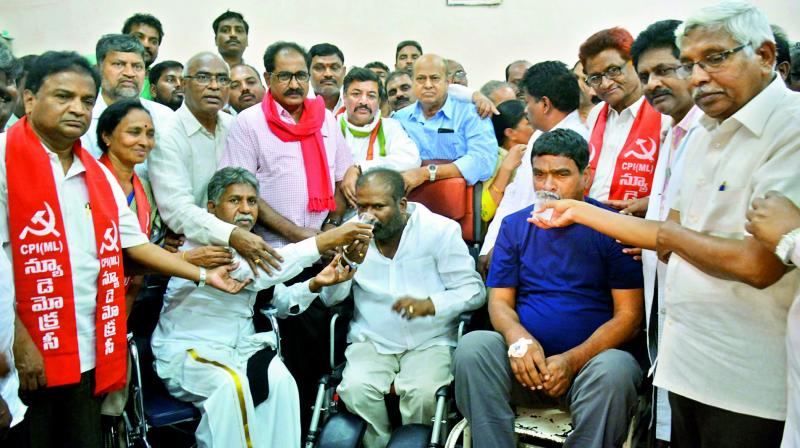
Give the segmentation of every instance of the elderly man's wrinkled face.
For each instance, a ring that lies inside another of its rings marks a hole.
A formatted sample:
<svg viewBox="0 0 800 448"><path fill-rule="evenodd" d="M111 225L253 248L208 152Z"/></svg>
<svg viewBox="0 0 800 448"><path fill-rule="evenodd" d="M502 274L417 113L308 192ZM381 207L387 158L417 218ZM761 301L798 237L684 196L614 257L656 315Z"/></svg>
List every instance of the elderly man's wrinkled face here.
<svg viewBox="0 0 800 448"><path fill-rule="evenodd" d="M345 73L345 68L340 58L336 55L328 55L326 56L314 56L311 61L311 78L312 86L316 94L328 97L337 95L340 91Z"/></svg>
<svg viewBox="0 0 800 448"><path fill-rule="evenodd" d="M644 94L648 102L660 113L672 116L676 114L688 112L693 104L688 80L680 78L676 72L680 64L679 60L674 56L672 48L665 47L648 49L639 56L637 68L637 72L644 89Z"/></svg>
<svg viewBox="0 0 800 448"><path fill-rule="evenodd" d="M249 184L238 183L229 185L223 193L217 203L210 200L207 205L209 212L213 214L222 221L235 225L244 230L249 232L254 226L257 220L258 214L258 196L256 190Z"/></svg>
<svg viewBox="0 0 800 448"><path fill-rule="evenodd" d="M0 126L4 127L17 106L18 98L18 90L15 80L7 76L4 72L0 72Z"/></svg>
<svg viewBox="0 0 800 448"><path fill-rule="evenodd" d="M428 109L442 106L446 100L447 94L446 68L444 62L439 58L427 55L414 64L413 79L413 88L415 96L424 109Z"/></svg>
<svg viewBox="0 0 800 448"><path fill-rule="evenodd" d="M640 82L631 62L624 59L616 49L609 48L587 59L585 69L589 85L593 88L600 99L607 102L611 107L619 111L632 104L641 96L641 87Z"/></svg>
<svg viewBox="0 0 800 448"><path fill-rule="evenodd" d="M91 115L97 96L97 88L92 77L87 73L75 71L64 71L47 76L36 94L27 89L24 93L25 109L36 132L47 140L55 142L73 141L81 137L88 129L91 119Z"/></svg>
<svg viewBox="0 0 800 448"><path fill-rule="evenodd" d="M249 107L260 102L265 94L265 88L261 81L259 75L251 67L244 65L239 65L231 69L231 80L229 101L232 106L238 113Z"/></svg>
<svg viewBox="0 0 800 448"><path fill-rule="evenodd" d="M276 54L274 61L275 68L273 73L269 73L267 77L269 90L276 101L283 107L294 111L298 106L302 105L307 94L309 86L309 73L304 56L300 53L292 49L283 49Z"/></svg>
<svg viewBox="0 0 800 448"><path fill-rule="evenodd" d="M407 45L399 50L396 57L396 64L395 66L396 70L404 70L410 73L412 69L414 62L423 54L415 46L411 45Z"/></svg>
<svg viewBox="0 0 800 448"><path fill-rule="evenodd" d="M182 85L182 69L178 67L163 70L155 86L150 85L151 93L155 101L167 106L176 111L182 104L184 97L184 93Z"/></svg>
<svg viewBox="0 0 800 448"><path fill-rule="evenodd" d="M412 81L409 75L404 74L401 76L396 76L390 81L386 85L389 106L393 112L401 109L416 101L412 87Z"/></svg>
<svg viewBox="0 0 800 448"><path fill-rule="evenodd" d="M185 93L185 101L188 108L195 113L215 114L221 110L228 101L230 81L228 67L226 63L217 56L209 55L193 59L187 68L187 75L183 79L183 89Z"/></svg>
<svg viewBox="0 0 800 448"><path fill-rule="evenodd" d="M583 172L580 172L575 162L569 157L558 155L541 155L533 158L533 167L534 187L536 191L547 191L557 193L562 199L569 199L582 200L585 187L589 176L590 168L586 168Z"/></svg>
<svg viewBox="0 0 800 448"><path fill-rule="evenodd" d="M758 48L753 49L750 44L742 47L745 43L741 43L733 39L725 30L719 29L695 28L682 38L680 59L682 63L695 63L688 79L695 103L709 116L718 120L723 120L731 116L760 92L774 75L773 67L775 60L775 45L767 41ZM707 65L704 70L698 63ZM728 52L740 47L738 51Z"/></svg>
<svg viewBox="0 0 800 448"><path fill-rule="evenodd" d="M102 79L102 89L104 93L115 101L122 99L137 98L140 94L144 80L145 72L145 64L141 55L137 53L110 51L105 56L100 66Z"/></svg>
<svg viewBox="0 0 800 448"><path fill-rule="evenodd" d="M220 22L216 32L215 39L218 50L221 55L228 57L240 58L248 45L248 37L246 29L243 22L236 18L228 18Z"/></svg>
<svg viewBox="0 0 800 448"><path fill-rule="evenodd" d="M129 34L138 39L144 47L146 52L144 60L146 67L150 67L157 58L160 45L160 38L157 30L151 26L142 23L131 26Z"/></svg>
<svg viewBox="0 0 800 448"><path fill-rule="evenodd" d="M347 112L347 118L350 123L356 126L363 126L371 123L380 107L379 87L375 81L353 81L348 86L344 100Z"/></svg>

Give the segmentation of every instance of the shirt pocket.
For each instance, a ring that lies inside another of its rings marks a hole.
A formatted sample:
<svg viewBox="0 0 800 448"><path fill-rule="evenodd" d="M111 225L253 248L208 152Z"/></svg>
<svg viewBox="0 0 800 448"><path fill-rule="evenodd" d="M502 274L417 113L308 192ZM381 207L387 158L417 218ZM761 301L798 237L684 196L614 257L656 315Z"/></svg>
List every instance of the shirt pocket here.
<svg viewBox="0 0 800 448"><path fill-rule="evenodd" d="M739 187L727 188L721 191L713 192L708 203L709 210L706 216L703 228L713 235L723 237L740 237L744 232L745 217L749 203L750 192L749 188Z"/></svg>
<svg viewBox="0 0 800 448"><path fill-rule="evenodd" d="M460 135L448 132L449 133L436 133L436 147L435 158L439 158L451 160L454 160L464 153L465 153L464 144Z"/></svg>
<svg viewBox="0 0 800 448"><path fill-rule="evenodd" d="M425 256L405 259L398 263L397 269L398 275L390 286L392 290L400 291L399 296L408 296L419 299L423 299L427 298L434 293L444 291L445 287L441 280L435 259L429 255Z"/></svg>

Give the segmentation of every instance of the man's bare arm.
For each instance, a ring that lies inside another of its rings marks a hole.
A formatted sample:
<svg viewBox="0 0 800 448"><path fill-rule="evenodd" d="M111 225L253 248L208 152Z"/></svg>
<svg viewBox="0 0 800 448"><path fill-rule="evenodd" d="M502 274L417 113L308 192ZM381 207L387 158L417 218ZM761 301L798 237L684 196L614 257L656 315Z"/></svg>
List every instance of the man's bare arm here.
<svg viewBox="0 0 800 448"><path fill-rule="evenodd" d="M278 234L292 242L298 242L316 234L311 232L307 229L296 225L291 221L280 214L271 207L262 198L258 198L258 223L264 227Z"/></svg>

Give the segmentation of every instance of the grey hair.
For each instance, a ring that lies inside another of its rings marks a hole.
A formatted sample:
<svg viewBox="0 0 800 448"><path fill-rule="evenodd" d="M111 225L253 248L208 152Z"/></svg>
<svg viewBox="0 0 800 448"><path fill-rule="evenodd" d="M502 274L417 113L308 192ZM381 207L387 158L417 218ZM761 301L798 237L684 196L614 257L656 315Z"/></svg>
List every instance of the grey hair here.
<svg viewBox="0 0 800 448"><path fill-rule="evenodd" d="M750 55L754 55L754 49L759 47L765 42L775 42L769 21L764 13L752 4L739 1L724 1L718 4L702 8L696 12L676 29L676 45L680 50L682 39L691 31L696 28L723 29L735 40L743 45L750 43L751 47L743 49Z"/></svg>
<svg viewBox="0 0 800 448"><path fill-rule="evenodd" d="M480 89L481 94L487 97L490 97L490 94L501 88L508 87L514 90L514 86L507 82L495 80L490 80L483 85Z"/></svg>
<svg viewBox="0 0 800 448"><path fill-rule="evenodd" d="M19 59L15 58L11 50L5 45L0 45L0 73L4 73L7 80L15 81L18 78L22 71L22 65Z"/></svg>
<svg viewBox="0 0 800 448"><path fill-rule="evenodd" d="M139 40L131 35L123 34L106 34L99 39L96 45L96 60L98 65L102 64L107 54L111 52L135 53L140 55L144 61L145 55L145 49Z"/></svg>
<svg viewBox="0 0 800 448"><path fill-rule="evenodd" d="M231 185L238 184L244 184L252 186L259 195L259 185L257 180L251 172L241 167L226 167L217 171L210 180L207 189L208 200L217 205L226 189Z"/></svg>

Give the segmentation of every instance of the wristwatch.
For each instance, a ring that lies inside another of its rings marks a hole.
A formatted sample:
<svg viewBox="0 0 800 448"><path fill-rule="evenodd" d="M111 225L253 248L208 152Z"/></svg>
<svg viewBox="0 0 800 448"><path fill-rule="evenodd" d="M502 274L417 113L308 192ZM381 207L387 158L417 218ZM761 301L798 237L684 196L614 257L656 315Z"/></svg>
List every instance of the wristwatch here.
<svg viewBox="0 0 800 448"><path fill-rule="evenodd" d="M434 182L436 180L437 166L438 165L432 164L431 164L427 166L429 175L429 180L430 182Z"/></svg>
<svg viewBox="0 0 800 448"><path fill-rule="evenodd" d="M341 226L342 222L342 220L341 219L337 220L332 218L328 215L323 222L322 226L326 226L324 225L330 224L337 227Z"/></svg>
<svg viewBox="0 0 800 448"><path fill-rule="evenodd" d="M795 248L796 242L800 234L800 227L785 234L780 240L775 250L776 256L786 265L792 266L791 256Z"/></svg>

